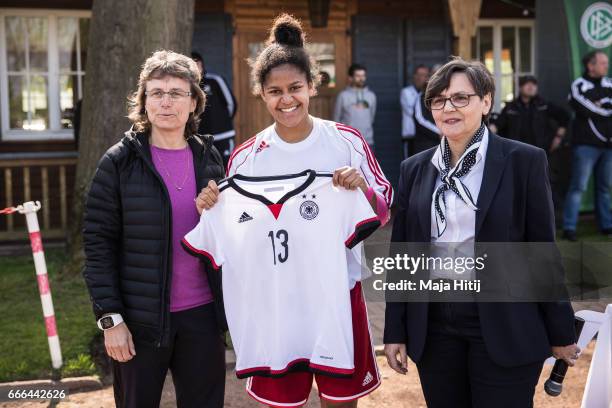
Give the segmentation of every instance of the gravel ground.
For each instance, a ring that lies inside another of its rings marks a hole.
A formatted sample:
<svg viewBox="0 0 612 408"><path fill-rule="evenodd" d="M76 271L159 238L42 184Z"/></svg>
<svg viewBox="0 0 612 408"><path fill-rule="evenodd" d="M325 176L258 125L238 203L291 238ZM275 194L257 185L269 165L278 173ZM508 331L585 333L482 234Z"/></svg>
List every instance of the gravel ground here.
<svg viewBox="0 0 612 408"><path fill-rule="evenodd" d="M378 362L383 380L382 385L370 395L360 400L359 408L368 408L390 407L395 408L426 408L423 398L417 373L413 365L409 365L409 372L406 377L395 374L388 366L384 357L378 357ZM543 384L550 372L550 366L545 367L537 387L534 408L580 408L582 396L594 347L594 341L583 353L581 358L575 367L569 369L564 385L564 390L560 397L554 398L547 396L543 390ZM57 408L105 408L114 406L112 387L107 387L101 390L74 394L67 400L58 403ZM249 397L244 390L244 380L238 380L232 372L227 373L225 407L230 408L238 408L260 407L262 406ZM175 407L173 387L169 376L162 397L162 408ZM25 402L21 403L0 403L0 408L38 408L50 406L48 402ZM319 407L315 386L313 388L309 400L305 407L310 408Z"/></svg>

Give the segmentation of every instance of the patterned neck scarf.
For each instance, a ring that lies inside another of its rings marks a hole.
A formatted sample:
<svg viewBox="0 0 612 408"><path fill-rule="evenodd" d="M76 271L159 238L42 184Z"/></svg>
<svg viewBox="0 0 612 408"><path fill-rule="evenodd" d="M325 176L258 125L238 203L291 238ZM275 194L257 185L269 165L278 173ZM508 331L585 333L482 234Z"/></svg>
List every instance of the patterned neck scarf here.
<svg viewBox="0 0 612 408"><path fill-rule="evenodd" d="M476 156L482 140L485 130L484 123L480 127L476 132L466 147L465 151L453 169L450 164L451 156L451 152L445 137L442 138L439 148L441 153L438 164L440 171L440 177L442 184L435 190L433 203L438 234L438 238L443 234L447 227L446 214L445 191L450 190L459 196L464 203L471 209L475 211L477 210L476 204L473 199L470 192L460 179L467 175L476 162Z"/></svg>

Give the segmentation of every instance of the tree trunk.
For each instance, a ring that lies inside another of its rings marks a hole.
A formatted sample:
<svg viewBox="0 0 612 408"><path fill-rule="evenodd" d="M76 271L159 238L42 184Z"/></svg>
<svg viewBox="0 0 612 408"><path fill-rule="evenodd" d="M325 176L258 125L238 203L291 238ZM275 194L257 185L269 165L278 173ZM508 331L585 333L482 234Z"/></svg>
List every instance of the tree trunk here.
<svg viewBox="0 0 612 408"><path fill-rule="evenodd" d="M146 58L158 49L168 49L189 55L193 32L194 0L94 0L90 28L80 134L79 153L70 228L67 239L69 260L64 269L68 273L80 270L83 262L82 239L82 219L85 200L89 185L99 160L107 149L121 139L130 126L127 116L127 96L136 90L139 72Z"/></svg>

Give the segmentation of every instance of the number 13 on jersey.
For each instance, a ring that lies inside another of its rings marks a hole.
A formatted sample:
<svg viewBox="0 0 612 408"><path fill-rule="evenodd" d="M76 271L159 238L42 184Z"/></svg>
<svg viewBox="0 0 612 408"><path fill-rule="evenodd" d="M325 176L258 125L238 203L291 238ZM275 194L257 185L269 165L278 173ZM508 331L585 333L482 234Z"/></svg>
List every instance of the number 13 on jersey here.
<svg viewBox="0 0 612 408"><path fill-rule="evenodd" d="M271 242L273 257L274 266L277 264L277 258L280 263L284 263L288 258L289 253L288 244L288 234L286 230L282 229L275 232L273 231L269 231L268 236L270 238ZM280 244L279 252L277 255L275 240Z"/></svg>

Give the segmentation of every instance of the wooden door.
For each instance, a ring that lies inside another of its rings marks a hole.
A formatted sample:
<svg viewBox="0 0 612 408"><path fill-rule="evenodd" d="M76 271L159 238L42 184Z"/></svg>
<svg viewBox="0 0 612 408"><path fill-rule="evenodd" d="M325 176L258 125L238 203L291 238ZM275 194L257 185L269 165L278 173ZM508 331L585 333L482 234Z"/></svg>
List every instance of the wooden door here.
<svg viewBox="0 0 612 408"><path fill-rule="evenodd" d="M238 111L235 120L238 141L243 142L274 122L260 96L253 95L250 77L250 68L247 62L247 58L256 56L263 47L263 43L267 37L267 32L262 29L255 30L251 29L242 30L238 28L234 44L234 88L238 104ZM311 52L320 62L322 69L328 73L331 80L329 85L319 87L317 96L311 99L309 111L311 115L331 120L336 94L346 86L348 63L350 56L350 47L346 32L338 30L330 31L323 29L314 29L307 32Z"/></svg>

